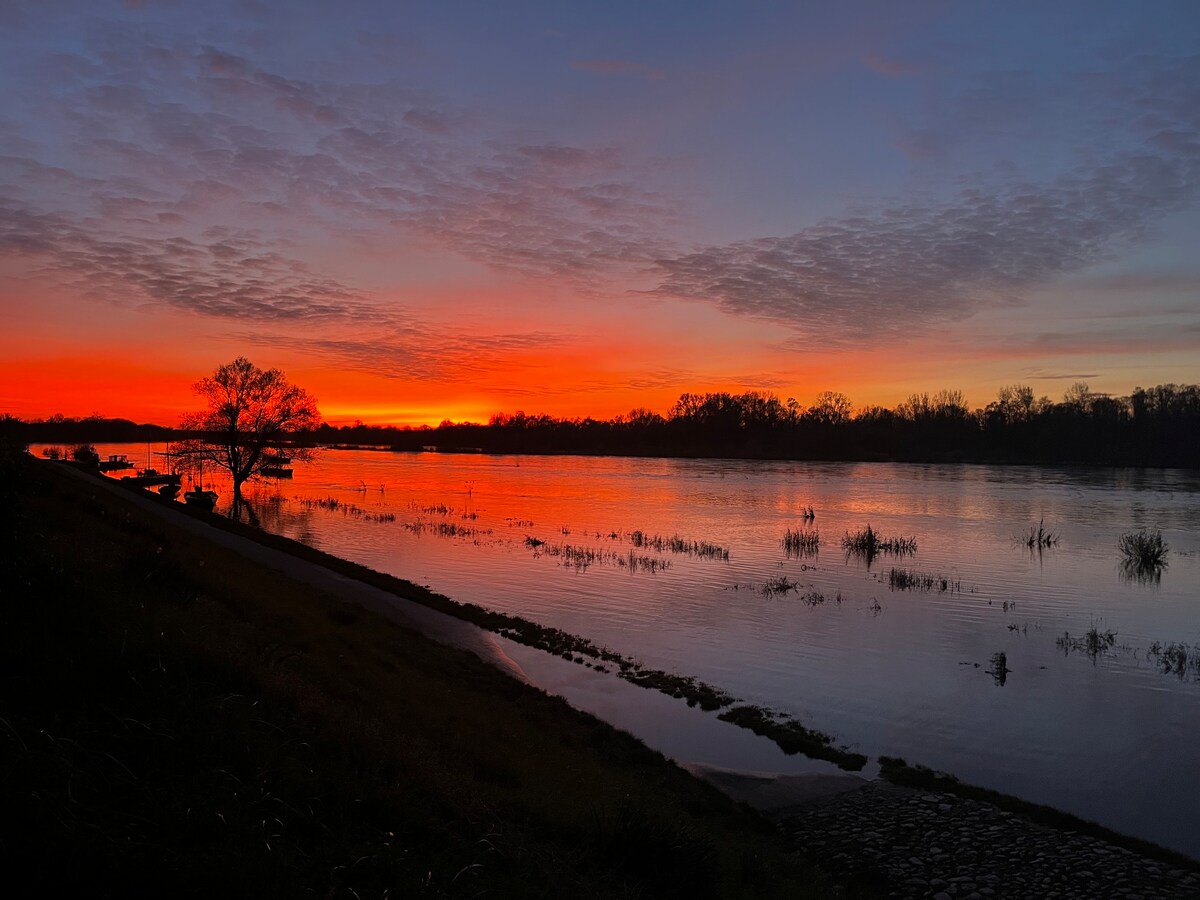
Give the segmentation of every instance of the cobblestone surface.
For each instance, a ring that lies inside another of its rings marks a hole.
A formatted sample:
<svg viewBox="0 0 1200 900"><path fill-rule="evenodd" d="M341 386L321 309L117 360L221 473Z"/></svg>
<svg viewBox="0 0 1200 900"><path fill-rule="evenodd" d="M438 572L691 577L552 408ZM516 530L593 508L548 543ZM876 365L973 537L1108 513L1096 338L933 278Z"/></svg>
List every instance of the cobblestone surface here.
<svg viewBox="0 0 1200 900"><path fill-rule="evenodd" d="M836 873L859 873L885 881L888 897L976 900L1002 898L1060 898L1137 900L1200 899L1200 874L1151 859L1090 836L1040 825L987 803L946 794L921 792L873 781L859 789L812 802L781 817L781 826L799 848Z"/></svg>

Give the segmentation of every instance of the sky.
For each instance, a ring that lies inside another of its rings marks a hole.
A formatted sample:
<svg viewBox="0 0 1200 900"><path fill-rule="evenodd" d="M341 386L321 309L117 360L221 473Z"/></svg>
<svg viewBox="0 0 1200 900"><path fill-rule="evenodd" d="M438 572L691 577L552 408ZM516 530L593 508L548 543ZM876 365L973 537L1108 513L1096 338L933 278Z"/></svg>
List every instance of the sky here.
<svg viewBox="0 0 1200 900"><path fill-rule="evenodd" d="M327 421L410 424L486 419L497 411L608 418L640 406L665 413L682 392L763 390L808 405L823 390L843 391L857 406L893 406L915 392L962 389L970 406L984 407L1004 384L1025 384L1056 400L1076 381L1118 396L1137 386L1200 382L1200 4L1184 2L755 2L274 2L3 0L0 16L0 412L22 417L106 415L170 424L198 403L191 384L237 356L281 370L316 396Z"/></svg>

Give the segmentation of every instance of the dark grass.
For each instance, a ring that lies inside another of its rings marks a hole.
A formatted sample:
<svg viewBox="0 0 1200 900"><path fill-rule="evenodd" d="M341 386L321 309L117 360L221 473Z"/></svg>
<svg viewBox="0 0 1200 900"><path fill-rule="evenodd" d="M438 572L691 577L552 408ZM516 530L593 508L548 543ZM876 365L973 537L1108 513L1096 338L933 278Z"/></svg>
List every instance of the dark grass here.
<svg viewBox="0 0 1200 900"><path fill-rule="evenodd" d="M177 530L100 486L95 489L47 463L0 460L0 586L0 855L9 883L25 883L31 895L341 897L418 896L560 897L825 896L832 890L824 876L785 854L771 828L631 738L461 653L430 643L388 621Z"/></svg>
<svg viewBox="0 0 1200 900"><path fill-rule="evenodd" d="M920 790L945 793L989 803L999 808L1018 814L1031 821L1064 831L1076 832L1097 838L1175 867L1200 872L1200 863L1184 855L1152 843L1113 831L1095 823L1054 808L1033 803L989 789L964 783L953 776L920 765L910 764L900 757L879 756L880 776L891 783Z"/></svg>

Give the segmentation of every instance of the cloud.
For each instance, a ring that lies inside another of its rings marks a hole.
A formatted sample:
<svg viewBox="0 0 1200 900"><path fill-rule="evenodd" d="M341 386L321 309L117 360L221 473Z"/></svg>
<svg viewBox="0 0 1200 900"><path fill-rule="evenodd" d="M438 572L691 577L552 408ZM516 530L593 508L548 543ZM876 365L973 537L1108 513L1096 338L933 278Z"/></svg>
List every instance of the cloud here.
<svg viewBox="0 0 1200 900"><path fill-rule="evenodd" d="M967 318L985 307L1022 302L1028 290L1091 266L1144 239L1158 218L1193 205L1200 182L1200 103L1193 87L1198 60L1187 60L1173 67L1157 67L1142 73L1140 89L1127 98L1145 113L1131 132L1137 144L1103 155L1094 152L1072 171L1041 182L1023 180L1008 172L979 178L946 202L895 206L827 220L793 234L709 246L655 260L662 277L654 293L711 302L731 314L775 321L830 344L891 340L940 323Z"/></svg>
<svg viewBox="0 0 1200 900"><path fill-rule="evenodd" d="M207 228L200 241L177 236L157 238L106 235L100 224L56 214L34 212L0 195L0 254L22 257L41 265L46 273L75 286L80 295L115 304L142 302L218 318L299 323L378 322L382 316L364 295L333 280L310 272L302 263L278 253L272 244L253 232L226 228ZM128 207L132 202L125 198L121 206Z"/></svg>
<svg viewBox="0 0 1200 900"><path fill-rule="evenodd" d="M1026 367L1018 373L1021 378L1041 380L1053 380L1077 382L1100 378L1100 373L1061 373L1039 367Z"/></svg>
<svg viewBox="0 0 1200 900"><path fill-rule="evenodd" d="M590 59L588 60L578 60L572 63L571 68L578 71L583 71L604 76L635 76L648 79L656 79L661 78L663 74L661 70L636 62L620 60Z"/></svg>
<svg viewBox="0 0 1200 900"><path fill-rule="evenodd" d="M412 381L444 382L448 380L495 388L496 373L511 375L514 364L530 352L555 348L568 339L561 335L538 332L477 335L433 325L415 318L409 318L401 325L393 323L372 333L370 338L339 336L306 336L268 330L241 333L235 336L257 346L273 346L298 351L336 363L338 367Z"/></svg>
<svg viewBox="0 0 1200 900"><path fill-rule="evenodd" d="M1108 129L1116 137L1082 149L1058 176L1023 177L1018 167L997 167L948 199L881 205L784 234L688 248L671 236L684 203L656 185L668 179L652 163L640 164L616 147L587 146L511 133L453 105L398 84L300 78L252 58L232 42L156 30L149 21L137 29L97 28L75 54L62 53L56 41L22 59L30 91L11 97L12 110L0 127L0 252L34 258L47 271L111 302L123 296L219 318L265 322L402 322L404 309L381 310L365 293L302 263L306 251L364 233L425 243L500 270L553 281L587 301L611 300L631 271L654 279L653 295L709 302L730 315L763 319L829 346L891 341L997 304L1020 304L1032 289L1088 267L1145 238L1163 215L1193 205L1200 180L1200 60L1119 59L1110 69L1067 78L1052 92L1026 72L982 75L947 106L906 127L916 153L937 157L956 145L1052 121L1069 107L1087 139ZM595 74L655 77L657 69L622 60L581 60L573 68ZM865 62L898 75L918 71L878 56Z"/></svg>
<svg viewBox="0 0 1200 900"><path fill-rule="evenodd" d="M479 262L524 275L551 276L593 291L599 273L646 262L647 253L666 250L663 224L676 214L674 200L639 183L648 170L630 164L613 148L522 142L488 133L461 111L393 84L318 82L282 76L225 47L148 39L113 29L96 34L85 52L56 61L29 107L53 128L52 138L0 144L0 192L9 196L8 216L26 215L36 224L46 263L85 278L90 264L99 283L112 286L123 275L161 301L221 316L244 316L229 299L238 294L259 316L282 315L290 302L299 318L331 314L333 305L354 300L346 287L265 253L273 232L276 241L325 242L365 229L381 233L403 228ZM164 229L184 241L179 246L194 250L195 230L207 224L247 220L261 231L261 244L248 254L265 270L236 287L211 254L188 254L173 274L146 272L172 268L162 254ZM164 290L186 275L203 284L183 299ZM121 265L99 247L120 247ZM34 189L24 176L31 171L43 184ZM280 288L278 301L267 302L265 291ZM53 171L37 159L62 160Z"/></svg>

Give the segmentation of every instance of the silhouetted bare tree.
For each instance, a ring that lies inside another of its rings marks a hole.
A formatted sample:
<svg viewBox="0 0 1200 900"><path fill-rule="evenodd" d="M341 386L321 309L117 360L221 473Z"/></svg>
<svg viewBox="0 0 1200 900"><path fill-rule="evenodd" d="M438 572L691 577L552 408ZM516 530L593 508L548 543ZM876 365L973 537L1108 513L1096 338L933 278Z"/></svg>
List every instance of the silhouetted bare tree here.
<svg viewBox="0 0 1200 900"><path fill-rule="evenodd" d="M303 389L290 383L279 369L261 370L242 356L217 368L212 375L196 383L193 389L206 401L206 409L184 417L183 428L195 435L181 450L230 472L235 497L240 497L241 485L273 462L272 457L290 433L316 428L321 422L316 400ZM305 458L310 452L304 449L291 449L288 454L293 458Z"/></svg>

